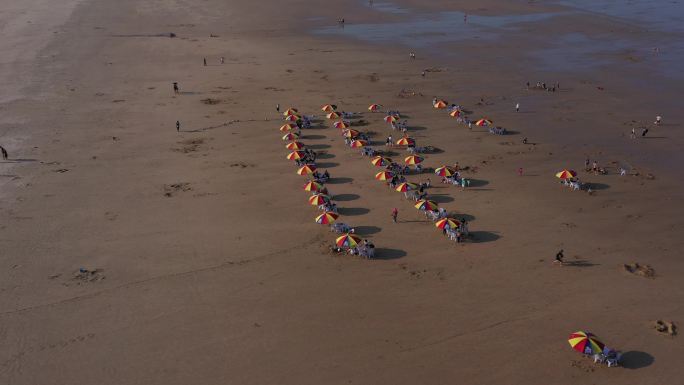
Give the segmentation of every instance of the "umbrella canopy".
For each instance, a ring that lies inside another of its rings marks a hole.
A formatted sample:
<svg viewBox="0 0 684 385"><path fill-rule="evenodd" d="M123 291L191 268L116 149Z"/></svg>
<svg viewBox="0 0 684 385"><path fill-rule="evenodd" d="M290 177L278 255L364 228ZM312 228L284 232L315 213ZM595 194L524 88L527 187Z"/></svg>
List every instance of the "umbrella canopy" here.
<svg viewBox="0 0 684 385"><path fill-rule="evenodd" d="M289 132L282 137L282 140L286 141L289 140L295 140L300 136L295 133Z"/></svg>
<svg viewBox="0 0 684 385"><path fill-rule="evenodd" d="M336 239L335 244L339 247L346 247L351 248L356 247L361 240L358 236L351 234L348 233L341 236Z"/></svg>
<svg viewBox="0 0 684 385"><path fill-rule="evenodd" d="M298 128L298 126L294 124L288 123L283 125L282 125L279 130L282 132L288 132L290 131Z"/></svg>
<svg viewBox="0 0 684 385"><path fill-rule="evenodd" d="M457 117L461 116L461 111L457 109L452 111L451 111L449 115L452 117Z"/></svg>
<svg viewBox="0 0 684 385"><path fill-rule="evenodd" d="M336 112L333 111L333 112L328 113L326 116L327 118L333 120L331 119L336 119L340 117L340 115Z"/></svg>
<svg viewBox="0 0 684 385"><path fill-rule="evenodd" d="M377 167L384 167L390 164L391 163L391 159L382 157L381 156L377 156L373 158L372 157L371 162L372 164Z"/></svg>
<svg viewBox="0 0 684 385"><path fill-rule="evenodd" d="M478 126L487 126L493 124L493 121L486 118L484 118L479 120L474 123Z"/></svg>
<svg viewBox="0 0 684 385"><path fill-rule="evenodd" d="M348 123L344 121L338 121L333 124L333 126L336 128L341 129L345 129L349 127L350 126L349 123Z"/></svg>
<svg viewBox="0 0 684 385"><path fill-rule="evenodd" d="M413 145L415 144L415 140L413 138L407 137L403 137L399 139L396 142L397 145L402 145L404 146Z"/></svg>
<svg viewBox="0 0 684 385"><path fill-rule="evenodd" d="M315 194L309 197L309 203L312 205L318 206L326 203L330 201L330 197L324 194Z"/></svg>
<svg viewBox="0 0 684 385"><path fill-rule="evenodd" d="M352 129L346 129L343 133L344 136L348 138L356 138L360 133L359 131Z"/></svg>
<svg viewBox="0 0 684 385"><path fill-rule="evenodd" d="M447 103L442 100L439 100L435 102L433 106L437 109L443 109L447 107Z"/></svg>
<svg viewBox="0 0 684 385"><path fill-rule="evenodd" d="M378 111L381 107L381 105L377 104L371 104L368 108L369 111L373 112Z"/></svg>
<svg viewBox="0 0 684 385"><path fill-rule="evenodd" d="M292 121L296 122L296 121L301 119L301 117L297 115L293 114L289 114L291 115L287 115L284 119L286 121Z"/></svg>
<svg viewBox="0 0 684 385"><path fill-rule="evenodd" d="M577 176L577 171L565 169L555 174L557 178L562 179L568 179L573 178Z"/></svg>
<svg viewBox="0 0 684 385"><path fill-rule="evenodd" d="M388 171L381 171L376 174L375 177L376 180L381 180L383 181L390 180L393 178L394 174Z"/></svg>
<svg viewBox="0 0 684 385"><path fill-rule="evenodd" d="M298 112L299 111L295 108L289 108L283 112L284 117L285 116L292 115L296 115Z"/></svg>
<svg viewBox="0 0 684 385"><path fill-rule="evenodd" d="M573 349L581 353L590 355L597 354L602 352L605 345L597 339L598 338L591 333L582 331L577 331L569 336L568 342Z"/></svg>
<svg viewBox="0 0 684 385"><path fill-rule="evenodd" d="M428 200L419 200L415 205L416 208L420 210L425 210L425 211L429 210L432 211L437 210L438 206L436 202Z"/></svg>
<svg viewBox="0 0 684 385"><path fill-rule="evenodd" d="M415 165L420 163L425 159L421 157L416 155L411 155L405 158L405 163L409 165Z"/></svg>
<svg viewBox="0 0 684 385"><path fill-rule="evenodd" d="M419 187L416 183L405 182L398 185L395 189L396 191L401 192L405 192L418 189Z"/></svg>
<svg viewBox="0 0 684 385"><path fill-rule="evenodd" d="M301 159L305 156L305 152L301 151L293 151L287 155L287 159L290 160L297 160Z"/></svg>
<svg viewBox="0 0 684 385"><path fill-rule="evenodd" d="M442 229L446 228L455 229L460 225L460 222L456 220L449 218L445 218L438 220L435 224L436 227Z"/></svg>
<svg viewBox="0 0 684 385"><path fill-rule="evenodd" d="M315 218L315 222L319 224L330 224L334 222L339 216L338 214L331 212L325 212Z"/></svg>
<svg viewBox="0 0 684 385"><path fill-rule="evenodd" d="M287 149L292 150L300 150L304 148L306 146L300 142L295 141L288 143L286 146Z"/></svg>
<svg viewBox="0 0 684 385"><path fill-rule="evenodd" d="M302 175L307 175L313 173L316 169L316 167L312 165L305 165L297 170L297 174Z"/></svg>
<svg viewBox="0 0 684 385"><path fill-rule="evenodd" d="M453 175L455 171L447 166L442 166L435 169L435 174L439 176L445 177L449 177Z"/></svg>
<svg viewBox="0 0 684 385"><path fill-rule="evenodd" d="M397 117L396 117L392 115L388 115L384 117L384 121L387 123L397 122L396 121L398 120Z"/></svg>
<svg viewBox="0 0 684 385"><path fill-rule="evenodd" d="M327 112L331 112L335 111L335 107L334 106L330 104L327 104L321 107L321 109L322 111Z"/></svg>
<svg viewBox="0 0 684 385"><path fill-rule="evenodd" d="M303 190L307 191L316 192L320 191L325 188L322 184L314 181L309 181L303 186Z"/></svg>
<svg viewBox="0 0 684 385"><path fill-rule="evenodd" d="M350 146L353 148L360 148L365 146L368 145L368 142L364 140L354 140L351 144Z"/></svg>

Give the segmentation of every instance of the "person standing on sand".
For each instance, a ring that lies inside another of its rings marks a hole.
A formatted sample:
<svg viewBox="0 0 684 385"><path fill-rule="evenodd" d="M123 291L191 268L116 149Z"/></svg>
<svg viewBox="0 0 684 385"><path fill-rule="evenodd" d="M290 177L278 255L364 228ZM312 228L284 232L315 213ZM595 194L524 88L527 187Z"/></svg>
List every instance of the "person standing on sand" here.
<svg viewBox="0 0 684 385"><path fill-rule="evenodd" d="M523 168L521 167L519 168L518 169L518 174L519 176L523 176Z"/></svg>
<svg viewBox="0 0 684 385"><path fill-rule="evenodd" d="M203 65L206 66L207 66L207 62L206 58L203 58Z"/></svg>
<svg viewBox="0 0 684 385"><path fill-rule="evenodd" d="M280 112L280 106L279 102L276 106L276 111L279 112Z"/></svg>
<svg viewBox="0 0 684 385"><path fill-rule="evenodd" d="M654 124L659 126L660 124L661 126L662 121L662 117L660 116L656 116L656 122L655 120Z"/></svg>
<svg viewBox="0 0 684 385"><path fill-rule="evenodd" d="M562 266L563 265L564 251L562 248L556 255L555 258L554 263L558 263Z"/></svg>
<svg viewBox="0 0 684 385"><path fill-rule="evenodd" d="M221 57L220 60L220 64L224 64L224 57Z"/></svg>
<svg viewBox="0 0 684 385"><path fill-rule="evenodd" d="M641 136L644 137L645 137L649 130L649 129L644 127L643 129L642 127L642 131Z"/></svg>
<svg viewBox="0 0 684 385"><path fill-rule="evenodd" d="M179 94L179 89L178 84L177 82L173 82L173 86L174 94Z"/></svg>
<svg viewBox="0 0 684 385"><path fill-rule="evenodd" d="M177 119L176 124L177 132L181 131L180 130L180 123Z"/></svg>
<svg viewBox="0 0 684 385"><path fill-rule="evenodd" d="M3 161L8 159L8 153L6 149L2 146L0 146L0 151L2 154Z"/></svg>
<svg viewBox="0 0 684 385"><path fill-rule="evenodd" d="M421 76L424 78L426 75L426 71L422 71Z"/></svg>
<svg viewBox="0 0 684 385"><path fill-rule="evenodd" d="M589 169L590 160L591 159L587 158L585 160L585 171L588 171Z"/></svg>
<svg viewBox="0 0 684 385"><path fill-rule="evenodd" d="M636 134L635 129L636 128L632 127L630 136L633 140L634 139L636 138Z"/></svg>
<svg viewBox="0 0 684 385"><path fill-rule="evenodd" d="M394 223L397 223L398 209L396 208L395 207L392 211L391 215Z"/></svg>
<svg viewBox="0 0 684 385"><path fill-rule="evenodd" d="M518 103L517 102L515 108L517 113L518 111L519 113L520 108L520 104Z"/></svg>

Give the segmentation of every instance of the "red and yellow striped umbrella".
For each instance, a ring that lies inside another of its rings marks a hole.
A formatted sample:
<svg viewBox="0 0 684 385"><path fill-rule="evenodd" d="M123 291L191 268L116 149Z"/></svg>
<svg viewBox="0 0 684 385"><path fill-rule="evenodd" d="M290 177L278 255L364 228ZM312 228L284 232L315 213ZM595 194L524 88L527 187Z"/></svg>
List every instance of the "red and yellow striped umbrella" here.
<svg viewBox="0 0 684 385"><path fill-rule="evenodd" d="M285 116L292 115L296 115L298 112L299 111L295 108L289 108L283 112L284 117Z"/></svg>
<svg viewBox="0 0 684 385"><path fill-rule="evenodd" d="M324 194L315 194L309 197L309 203L312 205L318 206L326 203L330 201L330 197Z"/></svg>
<svg viewBox="0 0 684 385"><path fill-rule="evenodd" d="M307 191L316 192L320 191L324 189L323 185L317 182L313 181L309 181L303 186L303 190Z"/></svg>
<svg viewBox="0 0 684 385"><path fill-rule="evenodd" d="M303 143L295 141L288 143L286 146L287 149L292 150L300 150L304 148L305 147Z"/></svg>
<svg viewBox="0 0 684 385"><path fill-rule="evenodd" d="M341 116L338 113L333 111L327 114L326 117L331 120L336 119L337 119Z"/></svg>
<svg viewBox="0 0 684 385"><path fill-rule="evenodd" d="M436 227L442 229L446 228L455 229L460 225L460 222L456 220L449 218L445 218L438 220L435 224Z"/></svg>
<svg viewBox="0 0 684 385"><path fill-rule="evenodd" d="M287 159L290 160L297 160L301 159L305 156L305 152L301 151L293 151L287 155Z"/></svg>
<svg viewBox="0 0 684 385"><path fill-rule="evenodd" d="M341 236L336 239L335 244L339 247L346 247L351 248L356 247L361 240L358 236L351 234L348 233Z"/></svg>
<svg viewBox="0 0 684 385"><path fill-rule="evenodd" d="M420 210L431 211L437 210L438 206L439 205L435 202L430 200L420 200L413 206Z"/></svg>
<svg viewBox="0 0 684 385"><path fill-rule="evenodd" d="M494 123L493 122L493 121L486 118L484 118L477 121L476 121L475 125L480 126L488 126Z"/></svg>
<svg viewBox="0 0 684 385"><path fill-rule="evenodd" d="M596 336L591 333L582 331L577 331L569 336L568 342L573 349L581 353L589 355L597 354L602 352L605 346L603 343L598 340Z"/></svg>
<svg viewBox="0 0 684 385"><path fill-rule="evenodd" d="M296 121L301 119L301 117L297 115L291 114L292 115L288 115L283 119L286 121Z"/></svg>
<svg viewBox="0 0 684 385"><path fill-rule="evenodd" d="M415 165L420 163L425 159L421 157L416 155L411 155L405 158L405 163L409 165Z"/></svg>
<svg viewBox="0 0 684 385"><path fill-rule="evenodd" d="M338 121L333 124L334 127L340 129L345 129L349 127L350 125L346 122L342 121Z"/></svg>
<svg viewBox="0 0 684 385"><path fill-rule="evenodd" d="M405 192L418 189L419 187L416 183L405 182L400 184L395 188L396 191L401 192Z"/></svg>
<svg viewBox="0 0 684 385"><path fill-rule="evenodd" d="M404 146L413 145L415 144L415 140L413 138L407 137L402 137L395 142L397 143L395 144Z"/></svg>
<svg viewBox="0 0 684 385"><path fill-rule="evenodd" d="M435 169L435 174L439 176L445 177L449 177L453 175L455 171L447 166L442 166Z"/></svg>
<svg viewBox="0 0 684 385"><path fill-rule="evenodd" d="M377 104L371 104L368 108L369 111L374 112L378 111L381 107L381 105Z"/></svg>
<svg viewBox="0 0 684 385"><path fill-rule="evenodd" d="M568 179L573 178L577 176L577 172L573 170L564 169L556 174L556 177L560 179Z"/></svg>
<svg viewBox="0 0 684 385"><path fill-rule="evenodd" d="M297 133L287 132L282 138L282 140L286 141L290 140L294 140L298 139L299 135L295 134Z"/></svg>
<svg viewBox="0 0 684 385"><path fill-rule="evenodd" d="M392 115L386 115L383 120L387 123L397 122L398 118Z"/></svg>
<svg viewBox="0 0 684 385"><path fill-rule="evenodd" d="M364 140L355 140L351 143L350 147L355 148L360 148L365 146L368 145L368 142Z"/></svg>
<svg viewBox="0 0 684 385"><path fill-rule="evenodd" d="M394 174L388 171L380 171L382 172L378 172L375 176L375 179L383 181L390 180L394 177Z"/></svg>
<svg viewBox="0 0 684 385"><path fill-rule="evenodd" d="M355 138L359 136L360 132L356 130L352 129L346 129L343 133L344 136L348 138Z"/></svg>
<svg viewBox="0 0 684 385"><path fill-rule="evenodd" d="M282 132L287 132L298 128L298 126L294 124L288 123L283 125L282 125L279 130Z"/></svg>
<svg viewBox="0 0 684 385"><path fill-rule="evenodd" d="M391 159L382 157L383 156L375 156L375 157L371 159L371 162L374 166L379 167L384 167L388 165L392 162Z"/></svg>
<svg viewBox="0 0 684 385"><path fill-rule="evenodd" d="M321 214L315 218L315 222L319 224L332 224L339 216L339 215L333 212L326 212L322 214Z"/></svg>
<svg viewBox="0 0 684 385"><path fill-rule="evenodd" d="M327 104L321 107L321 109L322 111L327 112L331 112L335 111L335 106L334 108L331 104Z"/></svg>
<svg viewBox="0 0 684 385"><path fill-rule="evenodd" d="M461 110L456 109L456 110L451 111L449 115L456 118L461 116L462 113Z"/></svg>
<svg viewBox="0 0 684 385"><path fill-rule="evenodd" d="M437 109L445 109L447 106L446 102L443 101L443 100L439 100L435 102L433 106Z"/></svg>
<svg viewBox="0 0 684 385"><path fill-rule="evenodd" d="M305 175L312 174L316 169L317 168L313 165L307 165L303 166L297 170L297 174L301 175Z"/></svg>

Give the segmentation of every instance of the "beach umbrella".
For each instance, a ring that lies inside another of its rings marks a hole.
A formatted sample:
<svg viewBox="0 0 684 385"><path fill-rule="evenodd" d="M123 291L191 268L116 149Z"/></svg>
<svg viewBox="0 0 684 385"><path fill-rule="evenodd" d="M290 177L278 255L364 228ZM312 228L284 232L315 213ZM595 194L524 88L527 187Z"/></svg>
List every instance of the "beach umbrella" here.
<svg viewBox="0 0 684 385"><path fill-rule="evenodd" d="M295 140L300 136L295 133L289 132L282 137L282 140L286 141L289 140Z"/></svg>
<svg viewBox="0 0 684 385"><path fill-rule="evenodd" d="M327 104L321 107L321 109L322 111L330 113L331 112L335 111L336 108L334 106L330 104Z"/></svg>
<svg viewBox="0 0 684 385"><path fill-rule="evenodd" d="M449 115L452 117L457 117L461 116L461 111L457 109L452 111L451 111Z"/></svg>
<svg viewBox="0 0 684 385"><path fill-rule="evenodd" d="M382 157L383 156L377 156L373 158L372 157L371 162L372 164L377 167L384 167L390 164L391 163L391 159Z"/></svg>
<svg viewBox="0 0 684 385"><path fill-rule="evenodd" d="M332 224L339 216L339 215L333 212L325 212L315 218L315 222L319 224Z"/></svg>
<svg viewBox="0 0 684 385"><path fill-rule="evenodd" d="M436 227L442 229L446 228L455 229L460 225L460 222L456 220L449 218L445 218L438 220L435 224Z"/></svg>
<svg viewBox="0 0 684 385"><path fill-rule="evenodd" d="M297 170L297 174L302 175L307 175L313 173L316 169L317 168L313 165L307 165L303 166Z"/></svg>
<svg viewBox="0 0 684 385"><path fill-rule="evenodd" d="M381 107L381 105L377 104L371 104L368 108L369 111L374 112L378 111Z"/></svg>
<svg viewBox="0 0 684 385"><path fill-rule="evenodd" d="M346 247L351 248L356 247L361 240L358 236L351 234L348 233L341 236L336 239L335 243L337 247Z"/></svg>
<svg viewBox="0 0 684 385"><path fill-rule="evenodd" d="M333 111L327 114L326 117L331 120L339 118L340 116L339 114Z"/></svg>
<svg viewBox="0 0 684 385"><path fill-rule="evenodd" d="M447 166L442 166L435 169L435 174L439 176L445 177L449 177L453 175L454 174L454 170L453 170Z"/></svg>
<svg viewBox="0 0 684 385"><path fill-rule="evenodd" d="M397 122L398 118L392 115L388 115L384 117L384 121L387 123Z"/></svg>
<svg viewBox="0 0 684 385"><path fill-rule="evenodd" d="M287 149L292 150L300 150L304 148L306 146L300 142L295 141L288 143L286 146Z"/></svg>
<svg viewBox="0 0 684 385"><path fill-rule="evenodd" d="M295 108L289 108L283 112L284 117L285 116L292 115L296 115L298 112L299 111Z"/></svg>
<svg viewBox="0 0 684 385"><path fill-rule="evenodd" d="M375 176L375 179L383 181L390 180L394 177L394 174L388 171L380 171L382 172L378 172Z"/></svg>
<svg viewBox="0 0 684 385"><path fill-rule="evenodd" d="M405 182L400 184L395 188L396 191L401 192L405 192L418 189L419 187L416 183Z"/></svg>
<svg viewBox="0 0 684 385"><path fill-rule="evenodd" d="M557 178L562 179L568 179L573 178L577 176L577 171L565 169L555 174Z"/></svg>
<svg viewBox="0 0 684 385"><path fill-rule="evenodd" d="M338 121L333 124L334 128L343 129L345 129L349 127L350 126L349 123L348 123L344 121Z"/></svg>
<svg viewBox="0 0 684 385"><path fill-rule="evenodd" d="M399 139L396 142L397 145L402 145L404 146L413 145L415 144L415 140L413 138L407 137L403 137Z"/></svg>
<svg viewBox="0 0 684 385"><path fill-rule="evenodd" d="M287 155L287 159L290 160L297 160L301 159L305 156L305 152L301 151L293 151Z"/></svg>
<svg viewBox="0 0 684 385"><path fill-rule="evenodd" d="M348 138L356 138L360 133L359 131L352 129L346 129L343 133L344 136Z"/></svg>
<svg viewBox="0 0 684 385"><path fill-rule="evenodd" d="M294 124L288 123L283 125L282 125L279 130L283 132L287 132L298 128L298 126Z"/></svg>
<svg viewBox="0 0 684 385"><path fill-rule="evenodd" d="M409 165L415 165L420 163L425 159L421 157L416 155L411 155L405 158L405 163Z"/></svg>
<svg viewBox="0 0 684 385"><path fill-rule="evenodd" d="M422 199L424 200L419 200L415 205L416 209L423 210L427 211L428 210L432 211L437 210L438 205L435 201L428 200Z"/></svg>
<svg viewBox="0 0 684 385"><path fill-rule="evenodd" d="M330 201L330 197L324 194L315 194L309 197L309 202L311 205L318 206L326 203Z"/></svg>
<svg viewBox="0 0 684 385"><path fill-rule="evenodd" d="M597 354L602 352L605 345L597 339L598 338L591 333L582 331L577 331L569 336L568 342L573 349L581 353L589 355Z"/></svg>
<svg viewBox="0 0 684 385"><path fill-rule="evenodd" d="M475 122L475 125L480 126L488 126L494 123L493 122L493 121L486 118L484 118Z"/></svg>
<svg viewBox="0 0 684 385"><path fill-rule="evenodd" d="M301 119L301 117L297 115L288 115L283 119L286 121L295 122Z"/></svg>
<svg viewBox="0 0 684 385"><path fill-rule="evenodd" d="M364 140L353 140L350 146L353 148L360 148L365 146L368 145L368 142Z"/></svg>
<svg viewBox="0 0 684 385"><path fill-rule="evenodd" d="M437 109L444 109L448 106L447 105L443 100L439 100L435 102L433 106Z"/></svg>
<svg viewBox="0 0 684 385"><path fill-rule="evenodd" d="M320 183L313 181L309 181L303 186L303 190L308 191L314 192L318 192L324 189L324 186Z"/></svg>

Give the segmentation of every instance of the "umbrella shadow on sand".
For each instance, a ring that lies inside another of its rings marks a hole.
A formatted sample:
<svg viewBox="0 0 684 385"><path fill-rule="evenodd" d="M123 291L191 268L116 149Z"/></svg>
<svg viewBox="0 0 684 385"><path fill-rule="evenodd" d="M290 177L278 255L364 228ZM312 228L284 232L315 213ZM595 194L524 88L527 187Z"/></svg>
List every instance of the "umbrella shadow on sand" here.
<svg viewBox="0 0 684 385"><path fill-rule="evenodd" d="M440 204L443 203L453 202L454 198L449 195L445 194L432 194L428 196L428 199Z"/></svg>
<svg viewBox="0 0 684 385"><path fill-rule="evenodd" d="M639 351L630 351L623 353L620 362L623 367L629 369L638 369L646 367L651 365L655 360L653 356L647 353Z"/></svg>
<svg viewBox="0 0 684 385"><path fill-rule="evenodd" d="M330 159L335 157L335 155L334 154L326 153L320 153L322 154L318 154L317 157L319 159Z"/></svg>
<svg viewBox="0 0 684 385"><path fill-rule="evenodd" d="M345 177L334 177L332 178L325 183L328 184L338 184L351 183L353 180L353 178Z"/></svg>
<svg viewBox="0 0 684 385"><path fill-rule="evenodd" d="M588 187L592 189L593 190L605 190L610 188L610 185L602 183L589 182L588 184L587 182Z"/></svg>
<svg viewBox="0 0 684 385"><path fill-rule="evenodd" d="M353 228L356 235L362 236L366 236L370 235L375 234L381 231L382 229L376 226L357 226Z"/></svg>
<svg viewBox="0 0 684 385"><path fill-rule="evenodd" d="M321 162L323 163L318 163L316 164L317 168L322 169L333 168L338 166L339 164L340 163L330 162Z"/></svg>
<svg viewBox="0 0 684 385"><path fill-rule="evenodd" d="M489 184L489 182L485 180L479 179L467 179L470 183L469 187L473 187L475 188L485 186Z"/></svg>
<svg viewBox="0 0 684 385"><path fill-rule="evenodd" d="M481 243L492 242L497 240L502 237L501 236L493 232L485 231L471 231L470 234L473 243Z"/></svg>
<svg viewBox="0 0 684 385"><path fill-rule="evenodd" d="M356 207L345 207L343 208L338 208L338 213L341 215L349 216L362 215L366 214L370 212L370 210L366 208Z"/></svg>
<svg viewBox="0 0 684 385"><path fill-rule="evenodd" d="M333 200L340 202L345 201L352 201L358 199L360 196L356 194L338 194L333 196Z"/></svg>
<svg viewBox="0 0 684 385"><path fill-rule="evenodd" d="M300 138L302 139L313 140L323 139L327 138L323 135L304 135Z"/></svg>
<svg viewBox="0 0 684 385"><path fill-rule="evenodd" d="M331 147L330 145L326 144L313 144L306 146L310 149L315 149L313 150L322 149L326 149Z"/></svg>
<svg viewBox="0 0 684 385"><path fill-rule="evenodd" d="M403 250L398 249L382 248L375 248L375 254L373 259L382 260L386 260L397 259L405 256L408 254Z"/></svg>

